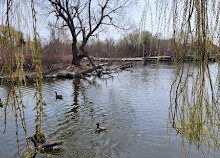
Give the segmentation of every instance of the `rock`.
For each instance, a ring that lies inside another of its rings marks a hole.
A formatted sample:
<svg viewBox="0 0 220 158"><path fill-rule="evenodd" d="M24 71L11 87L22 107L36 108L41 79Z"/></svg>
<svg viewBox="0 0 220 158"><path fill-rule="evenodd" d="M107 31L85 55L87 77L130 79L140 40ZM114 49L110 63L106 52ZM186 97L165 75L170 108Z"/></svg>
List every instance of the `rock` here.
<svg viewBox="0 0 220 158"><path fill-rule="evenodd" d="M67 72L69 73L65 72L60 72L57 74L57 78L64 78L68 79L72 79L77 75L73 72Z"/></svg>
<svg viewBox="0 0 220 158"><path fill-rule="evenodd" d="M51 75L47 75L43 76L43 78L53 78L53 76Z"/></svg>
<svg viewBox="0 0 220 158"><path fill-rule="evenodd" d="M57 78L57 75L55 74L52 75L53 78Z"/></svg>
<svg viewBox="0 0 220 158"><path fill-rule="evenodd" d="M67 77L67 73L65 72L60 72L57 74L57 78L66 78Z"/></svg>
<svg viewBox="0 0 220 158"><path fill-rule="evenodd" d="M67 73L66 78L69 79L73 79L75 77L75 73Z"/></svg>

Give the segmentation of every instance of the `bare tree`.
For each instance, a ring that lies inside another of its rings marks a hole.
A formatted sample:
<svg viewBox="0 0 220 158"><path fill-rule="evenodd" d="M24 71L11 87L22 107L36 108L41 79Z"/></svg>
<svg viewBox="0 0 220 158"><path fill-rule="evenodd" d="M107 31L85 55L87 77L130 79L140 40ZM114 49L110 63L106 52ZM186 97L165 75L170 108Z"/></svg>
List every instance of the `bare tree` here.
<svg viewBox="0 0 220 158"><path fill-rule="evenodd" d="M134 0L48 0L52 7L50 12L54 13L58 20L63 20L63 26L67 26L71 32L72 40L72 52L73 56L72 63L74 65L80 65L80 62L83 57L86 57L92 62L89 57L87 52L85 51L85 47L88 41L91 36L95 36L102 31L108 26L113 26L118 29L122 29L123 28L122 24L122 20L125 19L125 10L132 4L133 4ZM78 48L77 45L78 40L83 40ZM93 66L95 64L91 63Z"/></svg>

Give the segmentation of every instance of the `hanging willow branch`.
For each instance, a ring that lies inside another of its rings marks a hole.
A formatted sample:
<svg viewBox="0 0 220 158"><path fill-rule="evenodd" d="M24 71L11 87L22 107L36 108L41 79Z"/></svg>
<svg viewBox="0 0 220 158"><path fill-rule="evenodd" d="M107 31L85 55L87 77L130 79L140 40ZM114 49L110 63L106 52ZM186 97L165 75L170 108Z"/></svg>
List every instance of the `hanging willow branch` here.
<svg viewBox="0 0 220 158"><path fill-rule="evenodd" d="M213 76L209 66L209 60L214 60L218 61L220 41L220 23L219 25L220 2L213 0L186 0L182 1L172 0L170 11L171 9L170 18L174 20L169 22L173 27L172 29L175 45L175 61L176 65L175 74L175 78L171 87L170 95L169 124L177 133L181 134L184 147L186 140L190 145L192 144L202 151L202 146L214 147L219 149L220 145L218 139L220 127L220 115L217 92L219 87L215 85L217 82ZM164 9L168 9L167 5L162 5L165 3L159 0L158 3L163 6Z"/></svg>
<svg viewBox="0 0 220 158"><path fill-rule="evenodd" d="M23 71L23 62L24 60L23 55L23 51L22 47L18 47L15 45L17 41L16 40L16 31L11 27L12 25L12 15L14 14L13 1L9 0L7 0L6 2L5 0L6 14L6 24L5 26L1 26L1 32L5 34L3 36L1 33L0 42L1 56L3 57L5 64L1 72L1 74L7 75L8 77L8 81L3 83L8 85L8 91L5 104L3 108L4 108L4 122L5 126L4 131L5 133L7 130L7 120L9 112L14 118L14 119L16 127L16 134L17 140L18 154L20 157L20 147L19 132L18 132L20 127L19 120L21 121L21 125L25 134L26 138L27 136L27 130L24 111L25 110L25 106L23 103L22 96L23 98L23 93L21 89L20 90L21 85L23 85L22 79ZM27 141L27 146L29 146L28 142ZM4 5L3 1L1 5Z"/></svg>
<svg viewBox="0 0 220 158"><path fill-rule="evenodd" d="M36 23L37 19L36 18L36 12L34 6L34 1L32 0L31 1L32 15L33 19L34 37L34 51L33 49L34 55L35 72L36 74L36 91L35 95L36 101L36 105L34 109L37 111L36 120L35 118L36 126L36 133L38 136L41 132L41 126L43 114L43 106L46 105L44 101L43 102L42 87L43 86L42 79L41 61L40 55L39 46L37 38Z"/></svg>
<svg viewBox="0 0 220 158"><path fill-rule="evenodd" d="M2 24L3 24L5 20L5 25L0 25L0 44L1 56L4 61L4 65L1 71L1 75L8 76L8 80L2 80L2 84L8 85L7 93L4 106L4 123L5 125L4 132L7 132L7 119L11 114L14 119L16 127L16 131L18 152L18 157L23 157L20 153L20 140L18 131L22 127L26 138L28 138L27 133L27 123L25 120L25 111L26 107L23 102L23 92L21 88L25 83L24 70L23 72L24 56L24 46L19 37L18 38L19 32L14 28L21 28L30 19L23 14L28 12L28 9L31 9L32 16L33 32L33 43L32 41L27 44L27 48L32 48L33 56L33 65L35 66L36 86L36 90L35 94L36 104L34 108L36 111L36 116L35 120L36 124L36 134L41 133L41 128L43 113L43 107L46 103L43 101L42 88L42 75L40 53L39 49L38 38L36 28L36 13L33 0L31 2L21 1L15 1L9 0L5 1L0 1L1 8L5 8L5 12L0 12L6 16L2 16ZM30 157L32 153L30 151L30 147L27 139L26 146L25 157ZM21 21L22 18L26 21ZM23 18L19 17L23 15Z"/></svg>

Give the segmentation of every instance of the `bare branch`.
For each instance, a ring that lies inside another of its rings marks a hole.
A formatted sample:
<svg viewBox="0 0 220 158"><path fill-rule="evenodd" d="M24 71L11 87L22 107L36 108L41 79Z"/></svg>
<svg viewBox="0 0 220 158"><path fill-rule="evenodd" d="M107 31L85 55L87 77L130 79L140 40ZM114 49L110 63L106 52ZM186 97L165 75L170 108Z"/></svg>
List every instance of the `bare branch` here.
<svg viewBox="0 0 220 158"><path fill-rule="evenodd" d="M124 29L120 25L122 20L120 22L117 22L117 17L124 15L123 10L129 5L132 0L101 0L97 1L89 0L48 0L52 7L52 11L56 16L58 20L62 20L65 22L64 26L68 26L72 36L73 41L72 46L72 51L78 53L84 54L85 52L84 48L88 41L90 37L98 34L104 30L108 26L112 26L118 29ZM76 46L79 36L82 36L83 41L79 48ZM80 60L78 55L75 55L75 58L78 58ZM120 18L124 19L124 17Z"/></svg>

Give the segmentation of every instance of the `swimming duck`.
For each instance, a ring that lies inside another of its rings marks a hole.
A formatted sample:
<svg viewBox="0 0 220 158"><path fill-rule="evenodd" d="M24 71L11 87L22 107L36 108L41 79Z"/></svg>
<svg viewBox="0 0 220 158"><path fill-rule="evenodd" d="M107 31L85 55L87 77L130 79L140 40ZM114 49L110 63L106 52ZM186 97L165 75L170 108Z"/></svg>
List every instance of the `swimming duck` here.
<svg viewBox="0 0 220 158"><path fill-rule="evenodd" d="M63 96L59 94L58 95L56 91L55 90L56 98L57 99L63 99Z"/></svg>
<svg viewBox="0 0 220 158"><path fill-rule="evenodd" d="M1 97L0 99L0 107L3 107L3 102L1 101Z"/></svg>
<svg viewBox="0 0 220 158"><path fill-rule="evenodd" d="M98 128L94 131L97 133L99 133L103 131L107 131L107 128L103 127L100 127L99 123L96 123L97 127Z"/></svg>
<svg viewBox="0 0 220 158"><path fill-rule="evenodd" d="M46 136L44 132L39 132L41 133L37 135L35 132L34 137L34 138L36 142L42 144L46 142Z"/></svg>
<svg viewBox="0 0 220 158"><path fill-rule="evenodd" d="M54 141L46 142L42 144L40 144L38 145L34 139L33 137L29 137L28 139L30 139L33 143L36 149L40 150L41 151L52 150L54 146L62 145L64 142L62 141Z"/></svg>

